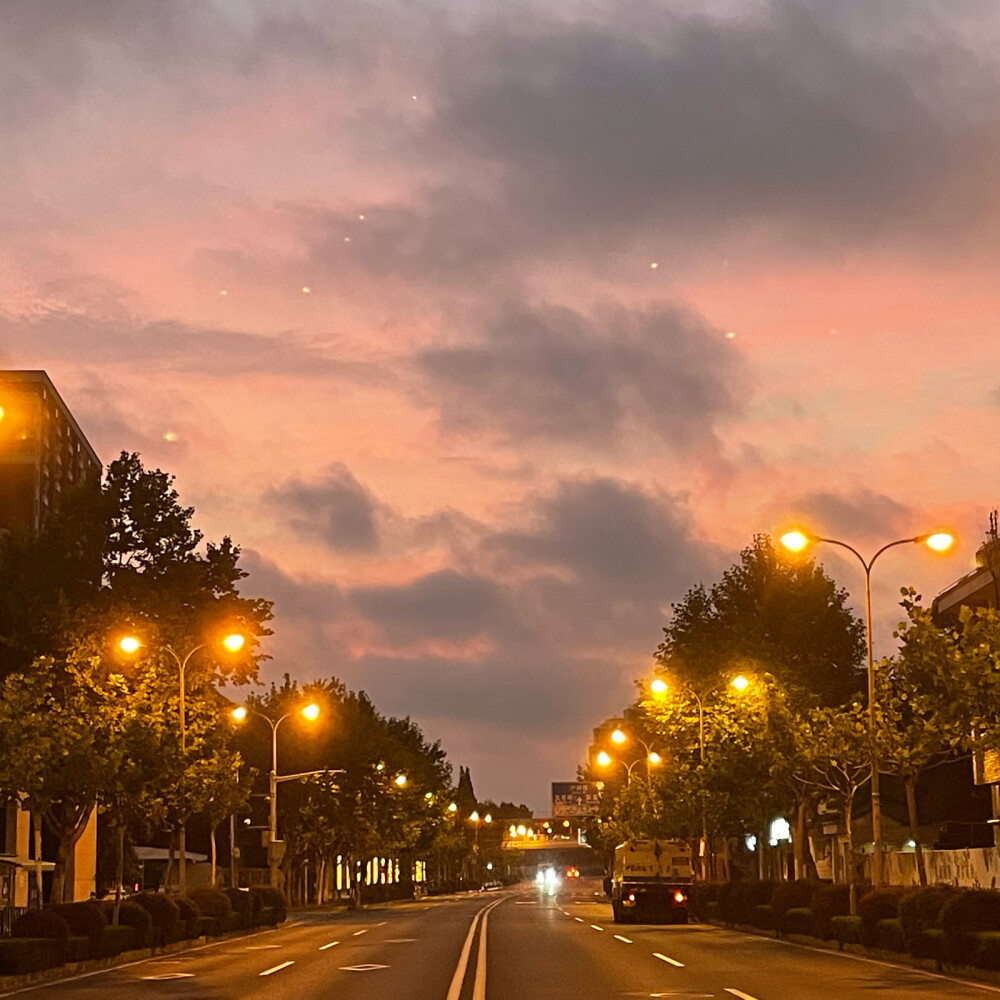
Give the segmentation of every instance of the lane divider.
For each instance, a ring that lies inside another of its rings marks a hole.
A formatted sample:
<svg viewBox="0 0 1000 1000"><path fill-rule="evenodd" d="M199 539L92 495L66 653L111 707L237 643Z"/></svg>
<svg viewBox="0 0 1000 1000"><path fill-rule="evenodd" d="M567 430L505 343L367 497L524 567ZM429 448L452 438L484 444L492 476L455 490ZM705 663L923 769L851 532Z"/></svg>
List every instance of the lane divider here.
<svg viewBox="0 0 1000 1000"><path fill-rule="evenodd" d="M501 903L504 899L499 899L481 908L474 916L461 952L460 957L445 1000L460 1000L461 993L473 942L480 919L490 910Z"/></svg>
<svg viewBox="0 0 1000 1000"><path fill-rule="evenodd" d="M269 976L294 964L294 961L287 961L276 966L264 971L258 974L262 977L265 976Z"/></svg>
<svg viewBox="0 0 1000 1000"><path fill-rule="evenodd" d="M633 942L632 940L625 937L621 935L615 934L615 939L628 944L632 944Z"/></svg>
<svg viewBox="0 0 1000 1000"><path fill-rule="evenodd" d="M353 936L358 936L368 932L368 929L363 929L353 932Z"/></svg>
<svg viewBox="0 0 1000 1000"><path fill-rule="evenodd" d="M598 931L603 931L604 929L602 926L591 924L590 927L595 930Z"/></svg>
<svg viewBox="0 0 1000 1000"><path fill-rule="evenodd" d="M725 991L736 997L740 1000L757 1000L748 994L733 988L725 988Z"/></svg>
<svg viewBox="0 0 1000 1000"><path fill-rule="evenodd" d="M659 953L653 953L656 958L674 966L679 968L683 968L684 964L674 959ZM749 999L753 1000L753 998Z"/></svg>
<svg viewBox="0 0 1000 1000"><path fill-rule="evenodd" d="M580 923L586 922L580 917L574 917L573 919L578 922L582 922Z"/></svg>
<svg viewBox="0 0 1000 1000"><path fill-rule="evenodd" d="M333 941L323 945L319 949L320 951L324 951L329 949L335 946L339 945L340 941Z"/></svg>

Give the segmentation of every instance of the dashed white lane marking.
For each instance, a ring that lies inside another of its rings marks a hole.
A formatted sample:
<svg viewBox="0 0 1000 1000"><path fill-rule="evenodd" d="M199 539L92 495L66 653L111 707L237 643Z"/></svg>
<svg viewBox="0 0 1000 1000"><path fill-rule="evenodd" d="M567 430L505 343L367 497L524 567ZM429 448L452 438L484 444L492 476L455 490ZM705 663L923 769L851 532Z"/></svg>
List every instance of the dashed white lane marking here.
<svg viewBox="0 0 1000 1000"><path fill-rule="evenodd" d="M580 917L574 917L574 921L575 920L578 922L586 922Z"/></svg>
<svg viewBox="0 0 1000 1000"><path fill-rule="evenodd" d="M294 964L294 961L287 961L276 966L264 971L259 974L261 976L268 976L273 974Z"/></svg>
<svg viewBox="0 0 1000 1000"><path fill-rule="evenodd" d="M341 971L356 971L360 972L371 971L388 968L388 966L379 964L363 964L361 965L345 967L340 967Z"/></svg>
<svg viewBox="0 0 1000 1000"><path fill-rule="evenodd" d="M383 921L378 923L377 923L373 926L377 927L381 927L386 925L387 921Z"/></svg>
<svg viewBox="0 0 1000 1000"><path fill-rule="evenodd" d="M729 993L743 1000L755 1000L757 999L748 994L736 989L730 988L725 988L725 992Z"/></svg>
<svg viewBox="0 0 1000 1000"><path fill-rule="evenodd" d="M282 946L275 944L265 944L263 945L253 945L247 946L244 950L248 951L277 949Z"/></svg>
<svg viewBox="0 0 1000 1000"><path fill-rule="evenodd" d="M656 958L674 966L679 968L683 968L684 964L660 953L653 953ZM753 998L749 999L753 1000Z"/></svg>
<svg viewBox="0 0 1000 1000"><path fill-rule="evenodd" d="M614 938L625 943L632 944L633 942L632 940L625 937L621 935L615 934Z"/></svg>
<svg viewBox="0 0 1000 1000"><path fill-rule="evenodd" d="M368 929L363 929L353 932L353 936L358 936L368 932Z"/></svg>
<svg viewBox="0 0 1000 1000"><path fill-rule="evenodd" d="M397 938L395 939L388 939L383 943L411 943L416 941L419 939L409 938Z"/></svg>
<svg viewBox="0 0 1000 1000"><path fill-rule="evenodd" d="M194 977L194 973L176 972L141 977L145 981L165 981L190 978Z"/></svg>
<svg viewBox="0 0 1000 1000"><path fill-rule="evenodd" d="M602 926L591 924L591 928L596 930L597 931L603 931L604 929Z"/></svg>
<svg viewBox="0 0 1000 1000"><path fill-rule="evenodd" d="M335 946L339 945L340 941L333 941L319 947L319 951L324 951L329 949Z"/></svg>

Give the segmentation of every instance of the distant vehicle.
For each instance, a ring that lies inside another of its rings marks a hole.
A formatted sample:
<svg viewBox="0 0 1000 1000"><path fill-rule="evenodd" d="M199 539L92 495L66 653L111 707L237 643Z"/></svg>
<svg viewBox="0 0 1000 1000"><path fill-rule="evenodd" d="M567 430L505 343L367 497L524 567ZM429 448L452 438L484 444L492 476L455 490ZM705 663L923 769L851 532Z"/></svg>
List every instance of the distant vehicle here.
<svg viewBox="0 0 1000 1000"><path fill-rule="evenodd" d="M565 876L567 878L579 878L581 873L578 868L574 866L570 866L570 867L566 869Z"/></svg>
<svg viewBox="0 0 1000 1000"><path fill-rule="evenodd" d="M680 840L636 839L627 841L615 849L612 873L606 883L606 890L611 899L614 922L659 922L686 923L688 918L688 902L694 875L693 871L690 844Z"/></svg>

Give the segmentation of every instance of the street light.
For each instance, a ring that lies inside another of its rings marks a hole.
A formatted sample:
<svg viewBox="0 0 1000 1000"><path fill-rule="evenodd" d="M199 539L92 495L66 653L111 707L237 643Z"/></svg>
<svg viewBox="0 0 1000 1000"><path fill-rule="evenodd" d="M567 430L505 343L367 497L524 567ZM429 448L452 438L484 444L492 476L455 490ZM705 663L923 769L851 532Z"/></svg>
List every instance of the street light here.
<svg viewBox="0 0 1000 1000"><path fill-rule="evenodd" d="M159 647L171 657L178 667L179 677L179 721L182 767L184 766L186 754L186 686L185 679L187 666L194 654L203 649L209 647L213 643L204 642L195 646L182 656L169 645L165 644ZM178 835L179 879L178 886L180 894L184 895L186 891L186 819L179 824ZM135 635L125 635L118 642L119 649L128 656L134 655L144 648L144 643ZM246 637L240 633L233 632L225 636L221 641L222 647L231 653L239 652L245 646Z"/></svg>
<svg viewBox="0 0 1000 1000"><path fill-rule="evenodd" d="M884 884L884 840L883 836L876 737L877 723L877 703L873 651L871 593L871 573L874 563L884 552L893 547L908 544L925 544L934 551L943 553L953 546L954 537L946 532L927 533L890 542L882 546L868 561L851 545L835 539L821 537L809 532L797 529L785 533L781 537L782 546L794 553L799 553L811 545L819 543L831 544L847 550L855 556L864 570L865 578L866 647L867 651L869 726L873 841L873 863L872 880L876 886Z"/></svg>
<svg viewBox="0 0 1000 1000"><path fill-rule="evenodd" d="M662 763L662 758L658 753L647 749L647 754L645 758L638 758L630 764L616 758L611 757L606 751L599 752L596 758L598 765L606 768L616 763L626 769L626 785L630 785L633 769L641 763L645 762L647 766L647 781L648 779L648 767Z"/></svg>
<svg viewBox="0 0 1000 1000"><path fill-rule="evenodd" d="M730 687L738 693L742 693L748 689L750 682L744 675L740 674L733 678L726 684L719 685L707 691L700 693L691 686L682 684L677 686L693 698L698 708L698 740L699 762L703 772L705 761L704 704L703 699L722 690L726 687ZM700 795L702 829L699 855L702 860L702 877L704 881L707 877L706 861L707 847L707 822L704 793L704 777L702 773L702 784ZM655 677L648 686L654 694L662 697L670 691L670 685L663 677Z"/></svg>
<svg viewBox="0 0 1000 1000"><path fill-rule="evenodd" d="M268 862L270 870L270 883L272 887L279 888L279 868L280 862L274 846L277 842L277 785L282 782L321 773L341 773L325 770L308 772L301 774L277 776L277 736L280 723L297 713L309 721L315 721L320 715L320 707L315 703L310 703L295 711L286 712L275 721L263 713L241 706L232 710L231 717L238 722L244 722L250 713L267 721L272 731L272 764L269 776L269 825Z"/></svg>

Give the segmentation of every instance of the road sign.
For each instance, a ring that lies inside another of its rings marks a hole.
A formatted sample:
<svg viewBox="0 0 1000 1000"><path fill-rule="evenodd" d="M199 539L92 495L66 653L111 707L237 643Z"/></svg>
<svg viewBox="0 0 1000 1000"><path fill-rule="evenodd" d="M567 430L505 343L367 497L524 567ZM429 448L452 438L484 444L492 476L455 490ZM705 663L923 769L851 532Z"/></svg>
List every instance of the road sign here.
<svg viewBox="0 0 1000 1000"><path fill-rule="evenodd" d="M561 817L574 818L599 815L601 793L597 782L552 782L552 817Z"/></svg>

